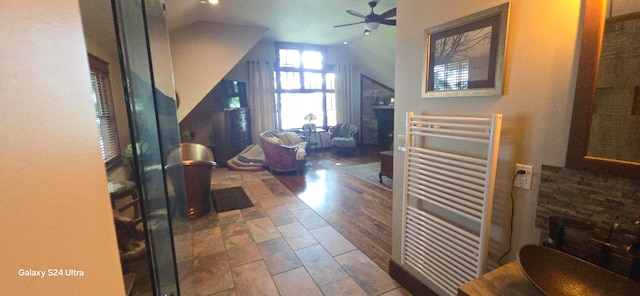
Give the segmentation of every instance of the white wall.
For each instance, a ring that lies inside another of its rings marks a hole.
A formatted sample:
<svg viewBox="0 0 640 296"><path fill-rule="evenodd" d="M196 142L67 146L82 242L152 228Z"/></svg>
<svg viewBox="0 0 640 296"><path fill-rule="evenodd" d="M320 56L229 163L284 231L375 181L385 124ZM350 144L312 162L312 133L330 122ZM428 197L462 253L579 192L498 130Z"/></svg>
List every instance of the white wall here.
<svg viewBox="0 0 640 296"><path fill-rule="evenodd" d="M268 29L266 28L241 26L206 22L199 22L170 32L171 53L176 90L180 98L180 104L178 110L178 120L182 120L200 101L240 60L260 39Z"/></svg>
<svg viewBox="0 0 640 296"><path fill-rule="evenodd" d="M512 0L505 64L504 96L494 97L421 99L421 83L424 54L424 40L423 33L425 29L504 3L500 0L464 1L407 0L398 2L398 18L396 49L396 74L395 135L405 134L406 112L411 111L421 114L463 116L487 116L493 113L502 113L504 117L496 186L490 257L495 261L507 247L509 226L510 192L515 163L529 164L534 166L533 190L529 191L518 189L514 190L515 208L512 252L507 258L513 259L522 244L538 242L539 231L534 225L541 164L564 166L567 145L576 71L576 49L581 0L558 1L552 0ZM402 195L401 190L394 190L393 260L400 263L400 214ZM402 188L404 164L402 152L396 151L394 188Z"/></svg>
<svg viewBox="0 0 640 296"><path fill-rule="evenodd" d="M396 27L381 26L370 35L353 41L345 47L349 50L351 58L351 64L357 65L361 72L373 79L391 88L395 88L395 61L396 49L404 46L400 44L394 44L396 39Z"/></svg>
<svg viewBox="0 0 640 296"><path fill-rule="evenodd" d="M11 295L123 295L123 282L108 192L105 168L101 157L98 132L95 120L95 111L91 97L90 77L77 1L52 0L35 4L18 0L3 1L3 8L0 12L0 35L3 39L0 54L0 88L2 95L0 102L0 180L0 215L3 219L0 234L2 241L2 254L0 258L0 285L4 294ZM57 268L83 270L83 277L21 277L17 272L21 269L48 270Z"/></svg>

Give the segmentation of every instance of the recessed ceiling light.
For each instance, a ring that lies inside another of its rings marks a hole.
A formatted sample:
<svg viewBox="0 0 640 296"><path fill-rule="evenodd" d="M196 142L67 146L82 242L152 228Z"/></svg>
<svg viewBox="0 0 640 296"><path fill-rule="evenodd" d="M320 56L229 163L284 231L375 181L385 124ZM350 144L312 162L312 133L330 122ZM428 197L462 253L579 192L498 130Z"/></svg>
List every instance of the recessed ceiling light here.
<svg viewBox="0 0 640 296"><path fill-rule="evenodd" d="M344 41L343 43L344 45L348 45L350 43L348 41Z"/></svg>

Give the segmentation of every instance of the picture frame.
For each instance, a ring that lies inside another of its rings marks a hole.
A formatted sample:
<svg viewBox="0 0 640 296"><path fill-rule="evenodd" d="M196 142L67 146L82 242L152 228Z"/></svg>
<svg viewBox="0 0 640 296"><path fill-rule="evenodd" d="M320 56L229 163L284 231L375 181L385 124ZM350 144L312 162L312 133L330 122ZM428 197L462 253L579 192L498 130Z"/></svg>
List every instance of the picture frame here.
<svg viewBox="0 0 640 296"><path fill-rule="evenodd" d="M508 27L510 3L508 2L425 30L425 54L423 72L422 98L457 97L501 96L503 91L504 59Z"/></svg>

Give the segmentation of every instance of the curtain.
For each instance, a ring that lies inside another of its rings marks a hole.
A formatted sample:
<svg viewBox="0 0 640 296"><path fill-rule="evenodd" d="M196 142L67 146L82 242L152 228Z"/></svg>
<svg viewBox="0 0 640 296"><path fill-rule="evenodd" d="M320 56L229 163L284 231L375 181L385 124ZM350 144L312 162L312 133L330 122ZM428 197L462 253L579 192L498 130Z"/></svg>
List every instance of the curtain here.
<svg viewBox="0 0 640 296"><path fill-rule="evenodd" d="M259 136L261 132L268 130L276 130L276 124L274 80L274 74L273 65L268 62L254 61L248 61L249 75L248 87L249 107L251 110L251 121L253 144L259 144L260 140Z"/></svg>
<svg viewBox="0 0 640 296"><path fill-rule="evenodd" d="M353 93L353 72L354 70L352 65L336 65L334 69L336 82L335 83L336 109L336 117L337 123L352 123L357 125L360 122L356 122L357 108L354 104L358 103Z"/></svg>

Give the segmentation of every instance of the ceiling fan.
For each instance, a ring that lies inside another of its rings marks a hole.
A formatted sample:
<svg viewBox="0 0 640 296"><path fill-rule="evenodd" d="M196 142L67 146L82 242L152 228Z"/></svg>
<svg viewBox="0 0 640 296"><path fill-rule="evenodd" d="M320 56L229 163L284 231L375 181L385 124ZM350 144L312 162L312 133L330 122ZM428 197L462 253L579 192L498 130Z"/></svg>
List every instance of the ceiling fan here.
<svg viewBox="0 0 640 296"><path fill-rule="evenodd" d="M371 1L367 3L371 9L371 13L365 16L353 10L346 10L346 12L354 16L359 17L365 20L358 22L339 25L335 25L334 28L348 26L358 24L365 24L365 29L364 34L367 35L372 31L378 28L380 24L395 26L397 21L394 19L388 19L396 16L396 8L393 8L381 14L376 14L373 10L377 5L378 1Z"/></svg>

